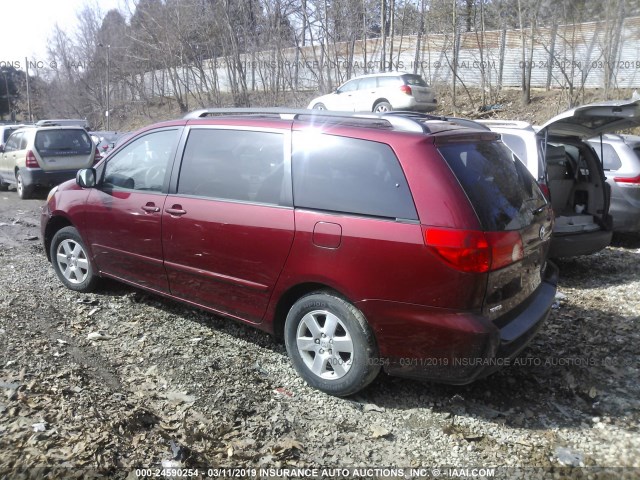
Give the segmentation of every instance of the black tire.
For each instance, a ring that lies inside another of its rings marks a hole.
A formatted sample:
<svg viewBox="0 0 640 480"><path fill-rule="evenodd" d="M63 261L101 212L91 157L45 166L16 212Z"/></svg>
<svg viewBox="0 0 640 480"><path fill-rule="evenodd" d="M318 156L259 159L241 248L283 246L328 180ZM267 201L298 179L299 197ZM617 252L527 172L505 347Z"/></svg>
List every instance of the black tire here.
<svg viewBox="0 0 640 480"><path fill-rule="evenodd" d="M1 177L0 179L0 191L7 191L9 186L9 184L4 182Z"/></svg>
<svg viewBox="0 0 640 480"><path fill-rule="evenodd" d="M285 322L285 342L288 354L297 372L310 386L328 394L341 397L351 395L363 389L374 380L380 370L377 345L373 334L363 314L352 304L330 292L311 293L301 298L291 307Z"/></svg>
<svg viewBox="0 0 640 480"><path fill-rule="evenodd" d="M99 278L93 265L90 259L83 241L78 232L74 227L66 227L59 230L54 236L52 240L50 250L51 261L57 275L64 285L69 289L81 292L89 292L95 289Z"/></svg>
<svg viewBox="0 0 640 480"><path fill-rule="evenodd" d="M385 101L382 101L378 102L374 105L373 112L379 113L390 112L388 111L393 111L393 107L392 106L389 102Z"/></svg>
<svg viewBox="0 0 640 480"><path fill-rule="evenodd" d="M313 109L316 110L327 110L326 106L322 103L321 102L319 103L314 104Z"/></svg>
<svg viewBox="0 0 640 480"><path fill-rule="evenodd" d="M24 200L31 198L33 192L34 186L25 183L22 175L19 171L16 174L16 190L20 198Z"/></svg>

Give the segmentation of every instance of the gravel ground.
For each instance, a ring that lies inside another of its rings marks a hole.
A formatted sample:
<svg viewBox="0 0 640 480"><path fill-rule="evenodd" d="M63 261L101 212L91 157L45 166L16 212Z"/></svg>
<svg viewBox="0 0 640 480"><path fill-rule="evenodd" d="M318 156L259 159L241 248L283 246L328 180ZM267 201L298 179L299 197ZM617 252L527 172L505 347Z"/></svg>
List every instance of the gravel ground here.
<svg viewBox="0 0 640 480"><path fill-rule="evenodd" d="M454 387L381 376L367 389L350 399L333 398L307 387L294 372L282 345L260 331L106 280L95 294L79 294L63 288L43 253L39 238L38 212L43 200L20 201L12 190L0 193L0 474L5 478L40 478L97 477L136 478L135 468L197 468L199 477L225 473L208 469L226 468L273 469L317 468L319 477L343 478L346 472L322 472L322 468L395 467L394 471L359 470L360 478L419 477L459 477L488 471L466 469L495 468L495 478L640 478L640 335L640 237L625 237L597 255L558 262L562 273L557 303L546 326L519 359L493 376L468 386ZM298 472L280 470L280 478L303 476ZM253 472L234 471L248 478Z"/></svg>

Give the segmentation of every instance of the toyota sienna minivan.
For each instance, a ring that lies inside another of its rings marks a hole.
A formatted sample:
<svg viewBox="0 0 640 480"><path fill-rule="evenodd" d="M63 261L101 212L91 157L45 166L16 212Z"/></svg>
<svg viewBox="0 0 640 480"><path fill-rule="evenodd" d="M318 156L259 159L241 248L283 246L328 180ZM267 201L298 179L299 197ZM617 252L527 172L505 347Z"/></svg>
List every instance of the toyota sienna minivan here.
<svg viewBox="0 0 640 480"><path fill-rule="evenodd" d="M293 366L309 385L333 395L345 396L363 389L384 368L389 374L463 385L492 372L505 359L519 354L548 316L556 291L556 268L546 261L552 230L552 209L534 178L492 131L463 122L388 114L335 114L330 112L233 109L195 111L183 119L157 124L136 132L96 166L79 171L76 179L53 189L42 212L43 247L63 285L84 293L94 288L100 277L108 277L252 325L283 338Z"/></svg>

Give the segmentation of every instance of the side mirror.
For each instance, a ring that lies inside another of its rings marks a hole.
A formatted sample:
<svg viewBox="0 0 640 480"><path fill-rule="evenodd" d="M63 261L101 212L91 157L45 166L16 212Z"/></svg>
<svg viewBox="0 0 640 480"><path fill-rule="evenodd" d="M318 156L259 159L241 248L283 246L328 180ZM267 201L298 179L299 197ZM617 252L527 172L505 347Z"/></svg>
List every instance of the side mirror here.
<svg viewBox="0 0 640 480"><path fill-rule="evenodd" d="M0 144L0 153L4 153L5 149L5 145L4 144Z"/></svg>
<svg viewBox="0 0 640 480"><path fill-rule="evenodd" d="M82 169L77 172L76 178L76 182L80 187L85 188L91 188L95 187L96 183L96 172L94 168L89 168L85 169Z"/></svg>

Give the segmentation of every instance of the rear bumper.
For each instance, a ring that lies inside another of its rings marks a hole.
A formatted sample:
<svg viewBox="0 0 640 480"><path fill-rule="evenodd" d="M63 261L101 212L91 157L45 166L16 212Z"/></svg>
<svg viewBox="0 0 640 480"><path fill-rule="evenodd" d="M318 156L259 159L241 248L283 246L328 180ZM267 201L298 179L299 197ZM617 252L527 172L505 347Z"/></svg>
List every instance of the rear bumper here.
<svg viewBox="0 0 640 480"><path fill-rule="evenodd" d="M612 199L612 202L608 213L613 217L613 232L623 232L627 233L640 232L640 206L629 201Z"/></svg>
<svg viewBox="0 0 640 480"><path fill-rule="evenodd" d="M608 230L599 230L594 232L559 235L554 234L551 241L549 256L550 258L569 257L592 254L605 248L610 244L612 236L612 231Z"/></svg>
<svg viewBox="0 0 640 480"><path fill-rule="evenodd" d="M479 314L457 313L415 305L381 301L364 301L357 304L372 325L378 342L380 358L375 360L381 364L390 375L442 382L452 384L466 384L490 374L502 367L510 364L510 359L516 356L536 334L548 316L555 297L558 274L557 266L548 263L543 282L529 298L518 307L492 322Z"/></svg>
<svg viewBox="0 0 640 480"><path fill-rule="evenodd" d="M405 102L401 102L401 105L395 106L393 107L397 110L409 110L421 112L428 112L432 111L436 109L438 105L436 98L431 102L417 102L414 97L408 97L408 100Z"/></svg>
<svg viewBox="0 0 640 480"><path fill-rule="evenodd" d="M39 168L29 169L31 168L20 169L24 183L28 185L47 187L52 187L60 184L70 179L74 179L77 173L78 169L66 170L45 171Z"/></svg>

